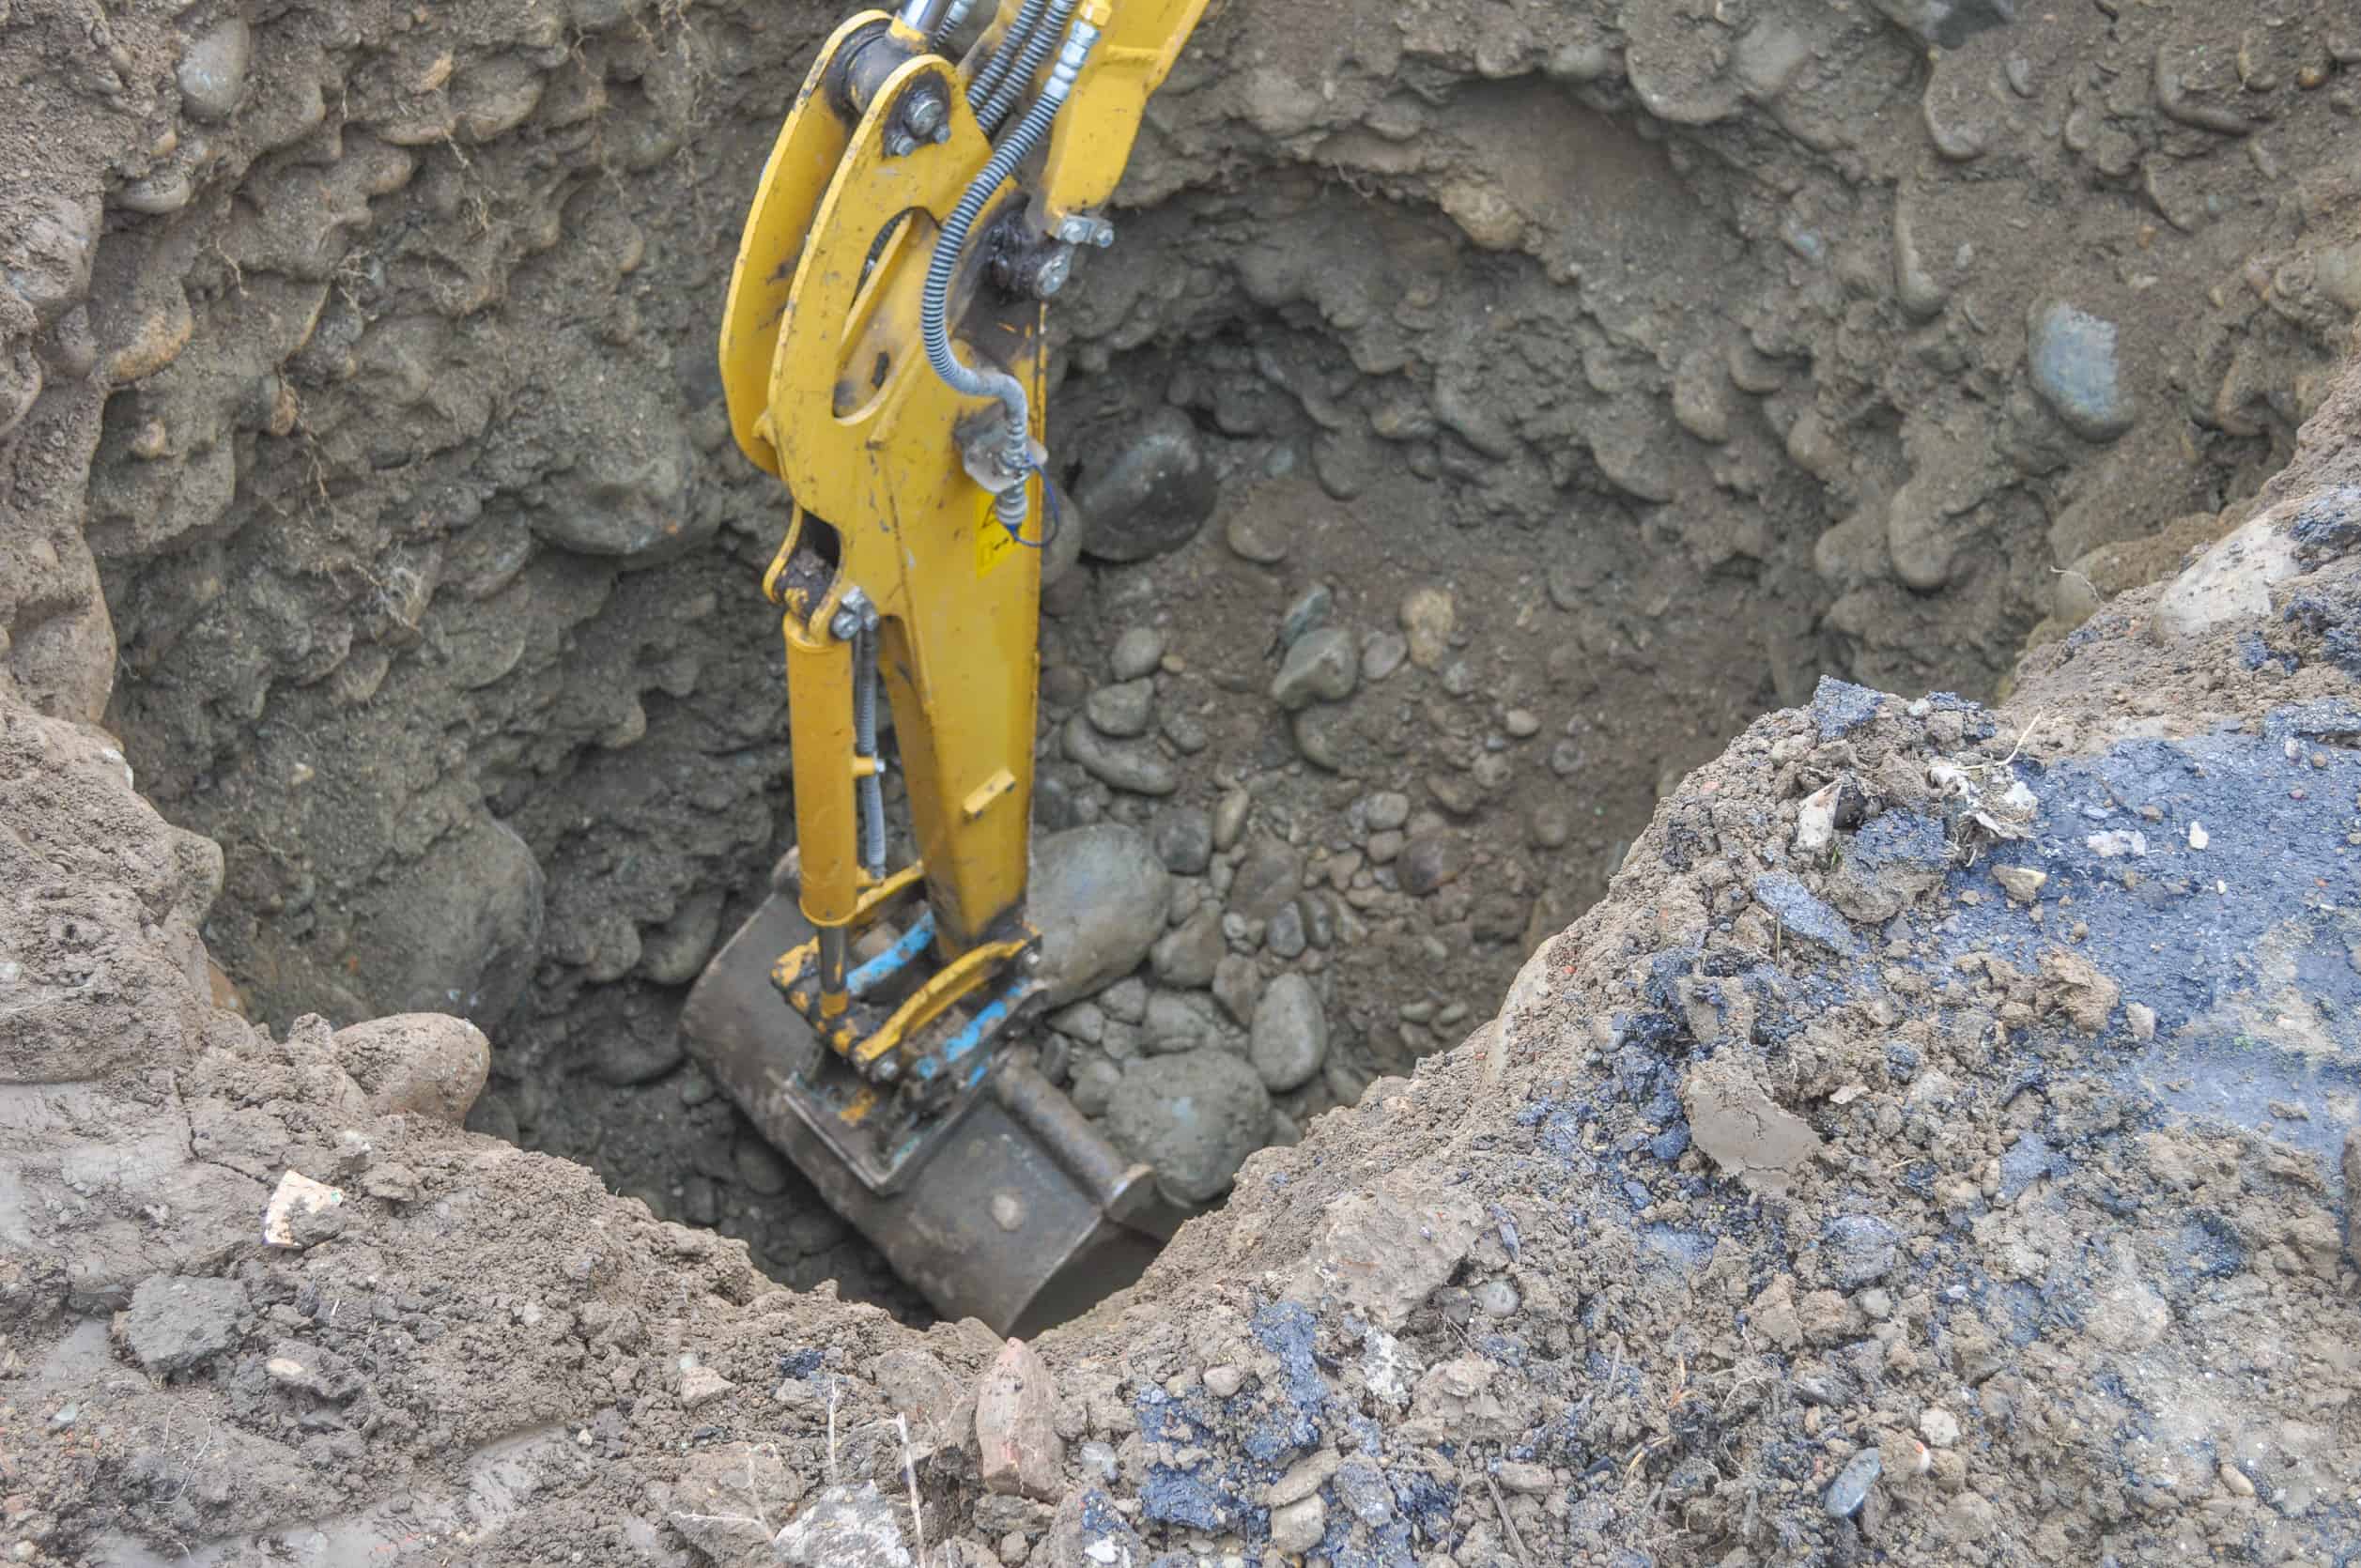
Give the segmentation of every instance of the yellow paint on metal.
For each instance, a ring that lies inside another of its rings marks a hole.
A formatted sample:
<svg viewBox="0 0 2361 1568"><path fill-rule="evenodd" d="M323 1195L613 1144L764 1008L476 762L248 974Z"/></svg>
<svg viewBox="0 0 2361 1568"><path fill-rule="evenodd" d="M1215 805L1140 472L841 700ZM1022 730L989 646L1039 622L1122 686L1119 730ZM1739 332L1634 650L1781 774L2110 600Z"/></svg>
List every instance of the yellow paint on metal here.
<svg viewBox="0 0 2361 1568"><path fill-rule="evenodd" d="M920 345L920 296L936 234L992 150L949 63L915 50L877 85L858 124L849 124L826 85L841 52L891 19L877 9L851 17L824 46L778 139L747 220L725 313L719 358L733 429L749 458L783 480L795 502L788 536L764 584L784 613L803 914L821 929L863 924L884 899L857 867L849 649L825 634L844 590L858 585L880 614L880 677L894 716L900 761L943 966L860 1051L872 1061L980 984L1032 940L1023 922L1038 676L1036 636L1042 552L1009 537L960 459L960 429L993 405L959 395L932 372ZM1088 0L1103 33L1063 111L1039 172L1020 176L1035 198L1031 221L1100 204L1114 192L1144 105L1201 14L1206 0ZM1046 400L1040 309L976 300L974 265L956 279L949 313L955 349L968 363L995 365L1028 384L1035 438ZM884 126L903 93L932 76L948 95L947 139L889 158ZM833 573L824 588L786 581L789 558L822 528L834 530ZM983 235L1026 193L1011 184L995 194L972 232ZM971 74L1010 23L1021 0L1007 0L964 71ZM1036 517L1046 498L1031 480Z"/></svg>

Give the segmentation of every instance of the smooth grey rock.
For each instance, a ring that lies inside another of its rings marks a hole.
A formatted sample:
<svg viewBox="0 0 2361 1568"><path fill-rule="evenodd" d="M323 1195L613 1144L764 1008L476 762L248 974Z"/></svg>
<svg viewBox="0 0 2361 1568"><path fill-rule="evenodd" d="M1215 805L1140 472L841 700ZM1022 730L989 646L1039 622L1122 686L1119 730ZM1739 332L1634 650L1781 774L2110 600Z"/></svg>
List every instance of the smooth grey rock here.
<svg viewBox="0 0 2361 1568"><path fill-rule="evenodd" d="M1062 732L1066 756L1110 788L1159 797L1175 792L1179 786L1178 771L1150 740L1116 740L1105 737L1082 714L1070 718Z"/></svg>
<svg viewBox="0 0 2361 1568"><path fill-rule="evenodd" d="M1281 906L1269 920L1265 935L1266 945L1278 958L1290 960L1302 955L1308 942L1305 921L1302 912L1302 899Z"/></svg>
<svg viewBox="0 0 2361 1568"><path fill-rule="evenodd" d="M1961 46L1977 34L2014 22L2015 15L2014 0L1871 0L1872 8L1924 42L1949 49Z"/></svg>
<svg viewBox="0 0 2361 1568"><path fill-rule="evenodd" d="M1270 689L1272 698L1290 713L1317 701L1335 702L1350 698L1357 684L1359 657L1351 634L1342 627L1324 626L1305 633L1291 644Z"/></svg>
<svg viewBox="0 0 2361 1568"><path fill-rule="evenodd" d="M1219 909L1210 903L1197 909L1187 920L1157 940L1150 950L1150 965L1160 983L1186 990L1203 988L1211 984L1217 965L1226 952Z"/></svg>
<svg viewBox="0 0 2361 1568"><path fill-rule="evenodd" d="M1217 483L1193 422L1178 408L1165 407L1151 415L1119 446L1105 453L1084 451L1084 476L1074 498L1092 523L1083 548L1095 559L1117 561L1136 561L1177 548L1194 536L1211 513L1217 498Z"/></svg>
<svg viewBox="0 0 2361 1568"><path fill-rule="evenodd" d="M1036 842L1028 910L1042 936L1041 978L1048 984L1047 1005L1056 1007L1097 992L1136 968L1164 929L1171 881L1144 833L1117 823L1100 823L1045 837Z"/></svg>
<svg viewBox="0 0 2361 1568"><path fill-rule="evenodd" d="M1334 605L1333 592L1325 583L1314 585L1292 602L1282 617L1279 635L1282 647L1291 648L1308 633L1326 626Z"/></svg>
<svg viewBox="0 0 2361 1568"><path fill-rule="evenodd" d="M1825 1511L1833 1518L1848 1518L1859 1513L1866 1501L1870 1491L1882 1475L1882 1455L1880 1448L1871 1447L1861 1451L1851 1459L1828 1489L1824 1502Z"/></svg>
<svg viewBox="0 0 2361 1568"><path fill-rule="evenodd" d="M1265 989L1254 1012L1249 1043L1249 1058L1266 1088L1276 1093L1301 1086L1320 1070L1328 1046L1327 1020L1319 996L1308 978L1291 972L1280 976Z"/></svg>
<svg viewBox="0 0 2361 1568"><path fill-rule="evenodd" d="M1143 1049L1148 1054L1170 1054L1219 1045L1221 1029L1213 1009L1205 999L1160 990L1150 993L1146 1017L1140 1027Z"/></svg>
<svg viewBox="0 0 2361 1568"><path fill-rule="evenodd" d="M1245 826L1251 807L1251 797L1242 790L1233 789L1225 794L1216 807L1211 819L1212 846L1216 852L1226 852L1235 846Z"/></svg>
<svg viewBox="0 0 2361 1568"><path fill-rule="evenodd" d="M1409 656L1408 640L1398 633L1380 632L1370 636L1364 645L1362 653L1362 673L1370 683L1383 681L1400 669Z"/></svg>
<svg viewBox="0 0 2361 1568"><path fill-rule="evenodd" d="M1270 1119L1270 1099L1258 1073L1243 1059L1218 1049L1138 1059L1128 1068L1106 1110L1109 1137L1126 1153L1155 1167L1160 1186L1176 1202L1192 1206L1211 1201L1229 1186L1241 1162L1263 1145Z"/></svg>
<svg viewBox="0 0 2361 1568"><path fill-rule="evenodd" d="M2076 435L2094 442L2111 441L2128 431L2133 422L2132 403L2120 382L2115 325L2059 300L2034 306L2029 317L2029 378L2040 396Z"/></svg>
<svg viewBox="0 0 2361 1568"><path fill-rule="evenodd" d="M1150 627L1132 627L1119 637L1110 655L1111 673L1118 682L1134 681L1150 674L1159 667L1165 649L1164 633Z"/></svg>
<svg viewBox="0 0 2361 1568"><path fill-rule="evenodd" d="M1412 804L1407 794L1397 792L1380 792L1367 797L1364 814L1366 824L1373 832L1401 828L1408 821Z"/></svg>
<svg viewBox="0 0 2361 1568"><path fill-rule="evenodd" d="M1150 729L1155 695L1153 683L1144 677L1094 690L1086 701L1085 712L1093 726L1106 735L1122 738L1143 735Z"/></svg>
<svg viewBox="0 0 2361 1568"><path fill-rule="evenodd" d="M1350 740L1349 709L1334 704L1318 703L1293 714L1289 729L1298 751L1305 761L1325 771L1337 774L1346 771L1347 747Z"/></svg>
<svg viewBox="0 0 2361 1568"><path fill-rule="evenodd" d="M1258 838L1239 863L1227 895L1230 909L1249 919L1267 921L1301 890L1303 863L1300 853L1285 841L1272 838Z"/></svg>
<svg viewBox="0 0 2361 1568"><path fill-rule="evenodd" d="M244 95L252 56L252 35L246 21L233 16L198 36L181 59L176 71L184 107L193 117L215 122L226 118L235 111Z"/></svg>
<svg viewBox="0 0 2361 1568"><path fill-rule="evenodd" d="M368 1001L380 1012L445 1012L460 1016L493 1033L515 1007L539 960L544 925L545 878L529 846L510 828L485 814L447 834L360 907L354 948L363 955L361 973Z"/></svg>
<svg viewBox="0 0 2361 1568"><path fill-rule="evenodd" d="M1166 868L1177 875L1195 876L1203 874L1209 867L1213 847L1212 824L1208 813L1197 807L1180 807L1159 813L1151 831L1158 854Z"/></svg>
<svg viewBox="0 0 2361 1568"><path fill-rule="evenodd" d="M1396 863L1396 871L1402 890L1413 897L1425 897L1456 879L1466 867L1467 853L1456 835L1440 830L1418 833L1406 840Z"/></svg>
<svg viewBox="0 0 2361 1568"><path fill-rule="evenodd" d="M1217 962L1211 987L1215 999L1233 1021L1242 1026L1250 1025L1262 989L1260 973L1253 959L1240 954L1227 954Z"/></svg>

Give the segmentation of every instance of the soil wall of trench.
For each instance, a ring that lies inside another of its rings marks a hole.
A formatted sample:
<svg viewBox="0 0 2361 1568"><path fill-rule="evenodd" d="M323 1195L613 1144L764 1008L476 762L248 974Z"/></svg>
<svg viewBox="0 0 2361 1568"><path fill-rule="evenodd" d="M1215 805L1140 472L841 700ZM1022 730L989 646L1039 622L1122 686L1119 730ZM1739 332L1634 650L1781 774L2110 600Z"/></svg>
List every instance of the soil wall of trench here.
<svg viewBox="0 0 2361 1568"><path fill-rule="evenodd" d="M754 590L782 500L729 446L710 350L738 216L793 86L836 13L795 7L71 7L0 8L0 653L11 944L0 952L0 1519L26 1560L243 1560L265 1546L491 1560L739 1560L835 1481L918 1479L919 1519L831 1507L966 1563L1277 1551L1352 1561L2014 1560L2183 1548L2338 1562L2353 1532L2353 1264L2338 1253L2337 1140L2353 1117L2340 850L2306 867L2323 897L2151 929L2198 869L2123 869L2204 813L2338 840L2348 807L2352 408L2329 392L2361 296L2361 33L2330 2L2018 13L1997 2L1218 8L1151 109L1104 254L1058 303L1053 453L1088 518L1044 607L1042 827L1135 834L1138 973L1051 1021L1069 1087L1116 1134L1234 1197L1132 1296L1045 1345L1057 1390L1008 1477L976 1432L994 1346L968 1324L914 1335L837 1296L916 1305L680 1056L679 998L792 838L776 628ZM255 1241L251 1218L285 1168L343 1186L347 1216L290 1252ZM2209 556L2229 597L2133 592L2245 521L2288 463L2265 530ZM2013 766L2059 846L1994 876ZM1123 481L1145 440L1184 453L1202 482L1177 501ZM2293 769L2261 796L2190 803L2162 781ZM1175 1081L1227 1095L1218 1137L1159 1115ZM1833 857L1794 849L1804 795L1846 803ZM488 1034L374 1035L348 1025L420 1010L470 1017ZM1946 697L1909 710L1821 677ZM1432 1243L1362 1279L1404 1225Z"/></svg>

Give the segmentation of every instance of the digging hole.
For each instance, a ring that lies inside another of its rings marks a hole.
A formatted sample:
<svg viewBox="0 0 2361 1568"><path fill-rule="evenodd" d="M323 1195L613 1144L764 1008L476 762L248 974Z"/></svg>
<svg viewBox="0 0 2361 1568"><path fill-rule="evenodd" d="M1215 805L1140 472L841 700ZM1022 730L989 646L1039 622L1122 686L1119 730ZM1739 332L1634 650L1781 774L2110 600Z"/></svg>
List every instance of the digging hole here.
<svg viewBox="0 0 2361 1568"><path fill-rule="evenodd" d="M2304 343L2244 366L2239 421L2147 420L2111 449L2079 442L2021 385L2018 350L1893 304L1891 208L1789 148L1771 179L1647 118L1617 88L1461 82L1435 69L1414 94L1363 107L1387 133L1450 127L1434 168L1348 146L1320 167L1280 156L1192 184L1167 171L1057 305L1051 448L1079 516L1043 607L1039 831L1110 822L1144 835L1166 884L1138 974L1046 1022L1047 1061L1085 1111L1154 1158L1197 1135L1127 1089L1224 1058L1235 1134L1191 1152L1198 1188L1482 1022L1524 956L1597 898L1663 792L1764 709L1804 701L1824 671L1898 689L1990 694L2058 595L2050 554L2097 569L2088 551L2219 503L2284 453ZM774 126L751 116L693 146L680 178L545 180L519 148L406 153L317 289L200 246L179 278L199 326L178 365L114 394L91 486L92 530L122 651L110 719L158 807L223 844L227 869L208 946L262 1020L455 1009L494 1035L496 1081L473 1125L591 1167L663 1215L735 1236L781 1281L926 1312L682 1053L676 1015L700 966L762 898L792 832L778 625L756 588L784 522L784 497L733 451L711 352L725 269L712 213L739 208ZM1980 186L1918 225L1942 288L1989 221ZM2125 315L2122 361L2148 410L2173 407L2152 323ZM1295 1054L1266 1072L1252 1037L1267 995L1294 998ZM2048 266L1982 303L1997 322L2068 275ZM615 146L663 105L622 94L600 131Z"/></svg>

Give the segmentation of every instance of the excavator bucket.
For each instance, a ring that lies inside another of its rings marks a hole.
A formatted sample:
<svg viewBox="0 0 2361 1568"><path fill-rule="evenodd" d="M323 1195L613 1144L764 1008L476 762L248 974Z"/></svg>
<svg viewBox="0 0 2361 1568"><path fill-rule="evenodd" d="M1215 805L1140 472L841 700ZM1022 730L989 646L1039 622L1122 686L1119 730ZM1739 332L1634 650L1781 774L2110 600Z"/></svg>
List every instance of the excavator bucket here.
<svg viewBox="0 0 2361 1568"><path fill-rule="evenodd" d="M1003 1051L978 1091L950 1111L889 1191L881 1191L841 1154L841 1099L826 1086L829 1054L805 1020L786 1003L771 976L779 958L813 935L791 894L770 896L712 961L690 992L681 1022L686 1046L774 1145L788 1155L833 1207L874 1244L899 1274L948 1318L978 1317L999 1334L1026 1336L1070 1318L1137 1279L1182 1217L1157 1195L1150 1169L1125 1160L1019 1052Z"/></svg>

